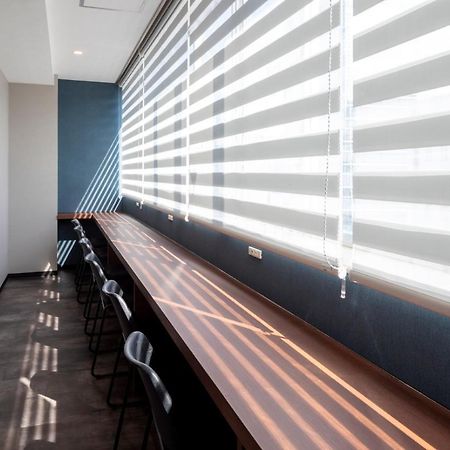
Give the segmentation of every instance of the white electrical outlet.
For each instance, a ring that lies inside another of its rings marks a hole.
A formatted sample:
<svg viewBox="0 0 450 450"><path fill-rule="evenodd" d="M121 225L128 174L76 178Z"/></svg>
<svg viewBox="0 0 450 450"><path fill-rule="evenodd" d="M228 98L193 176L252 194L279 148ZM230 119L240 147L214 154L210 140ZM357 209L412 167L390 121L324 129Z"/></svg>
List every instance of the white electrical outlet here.
<svg viewBox="0 0 450 450"><path fill-rule="evenodd" d="M262 260L262 250L249 246L248 249L248 254L253 257L257 259Z"/></svg>
<svg viewBox="0 0 450 450"><path fill-rule="evenodd" d="M174 218L172 214L168 214L168 220L172 222L173 222Z"/></svg>

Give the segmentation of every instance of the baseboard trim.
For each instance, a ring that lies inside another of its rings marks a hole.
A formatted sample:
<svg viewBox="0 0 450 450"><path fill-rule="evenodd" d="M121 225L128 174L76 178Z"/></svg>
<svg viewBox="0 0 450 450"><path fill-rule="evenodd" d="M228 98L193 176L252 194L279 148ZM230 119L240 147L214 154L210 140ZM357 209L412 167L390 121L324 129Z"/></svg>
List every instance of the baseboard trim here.
<svg viewBox="0 0 450 450"><path fill-rule="evenodd" d="M55 275L57 274L57 270L54 270L50 271L30 272L8 274L7 278L5 279L13 278L11 279L18 278L27 278L31 277L48 276Z"/></svg>
<svg viewBox="0 0 450 450"><path fill-rule="evenodd" d="M17 273L7 274L7 275L4 280L0 286L0 292L1 292L9 279L31 278L34 277L43 277L56 275L58 271L57 270L53 270L51 271L31 272Z"/></svg>
<svg viewBox="0 0 450 450"><path fill-rule="evenodd" d="M0 292L1 292L7 281L9 277L9 275L7 275L3 281L0 286Z"/></svg>
<svg viewBox="0 0 450 450"><path fill-rule="evenodd" d="M71 270L76 269L77 265L78 264L65 264L62 266L58 264L58 270Z"/></svg>

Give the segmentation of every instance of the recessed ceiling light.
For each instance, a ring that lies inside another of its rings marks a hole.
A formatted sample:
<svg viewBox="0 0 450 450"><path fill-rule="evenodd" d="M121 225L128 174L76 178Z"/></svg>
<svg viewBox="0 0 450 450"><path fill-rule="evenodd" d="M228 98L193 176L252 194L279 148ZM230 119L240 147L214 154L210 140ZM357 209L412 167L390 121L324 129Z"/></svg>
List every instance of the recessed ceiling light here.
<svg viewBox="0 0 450 450"><path fill-rule="evenodd" d="M74 49L73 54L78 56L83 55L83 51L79 50L75 50Z"/></svg>

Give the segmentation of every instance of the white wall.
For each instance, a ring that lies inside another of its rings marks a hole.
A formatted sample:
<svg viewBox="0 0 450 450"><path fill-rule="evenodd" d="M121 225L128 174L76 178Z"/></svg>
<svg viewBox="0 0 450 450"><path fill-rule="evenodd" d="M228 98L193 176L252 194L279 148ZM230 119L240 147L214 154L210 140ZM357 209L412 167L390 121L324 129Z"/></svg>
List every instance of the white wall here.
<svg viewBox="0 0 450 450"><path fill-rule="evenodd" d="M9 122L8 118L9 90L8 84L2 72L0 70L0 287L8 274L8 154L9 138L8 136Z"/></svg>
<svg viewBox="0 0 450 450"><path fill-rule="evenodd" d="M9 273L39 272L56 269L57 224L56 220L57 208L57 83L53 86L18 84L10 84L9 95L9 141L10 145L9 162Z"/></svg>

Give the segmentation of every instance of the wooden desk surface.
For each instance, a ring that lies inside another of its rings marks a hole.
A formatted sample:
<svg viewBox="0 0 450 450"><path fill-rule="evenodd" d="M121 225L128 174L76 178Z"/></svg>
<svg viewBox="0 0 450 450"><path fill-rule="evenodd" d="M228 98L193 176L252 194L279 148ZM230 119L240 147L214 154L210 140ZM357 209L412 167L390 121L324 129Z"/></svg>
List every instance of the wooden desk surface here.
<svg viewBox="0 0 450 450"><path fill-rule="evenodd" d="M66 213L58 213L57 216L57 220L70 220L75 219L84 220L91 219L93 214L92 212L70 212Z"/></svg>
<svg viewBox="0 0 450 450"><path fill-rule="evenodd" d="M337 449L450 448L450 411L421 395L301 320L295 317L172 241L127 215L116 213L94 213L94 218L116 254L129 271L135 282L195 371L246 449Z"/></svg>

